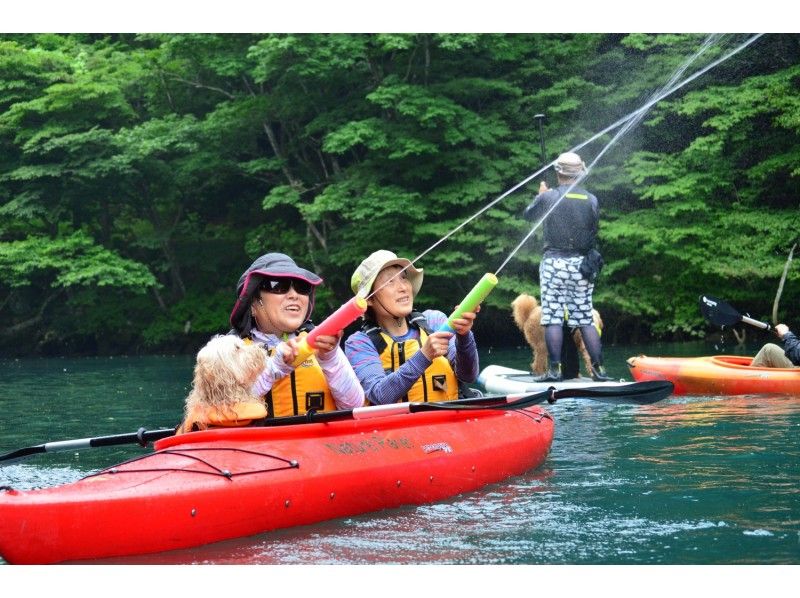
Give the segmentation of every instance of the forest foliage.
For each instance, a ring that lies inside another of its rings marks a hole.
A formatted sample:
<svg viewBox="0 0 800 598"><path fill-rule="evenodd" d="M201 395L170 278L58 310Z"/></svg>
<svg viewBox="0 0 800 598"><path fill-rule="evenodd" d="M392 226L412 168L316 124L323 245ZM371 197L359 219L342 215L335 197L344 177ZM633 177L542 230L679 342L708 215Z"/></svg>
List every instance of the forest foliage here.
<svg viewBox="0 0 800 598"><path fill-rule="evenodd" d="M0 349L3 354L114 353L193 350L212 334L225 332L239 274L261 253L281 250L326 279L315 308L318 321L350 297L349 277L363 257L382 247L412 259L543 165L536 114L543 114L547 162L642 106L707 41L707 35L579 34L124 34L0 35ZM607 149L584 182L601 203L600 248L607 264L596 286L595 301L606 323L605 342L692 338L708 331L696 305L701 292L724 298L755 317L768 319L787 257L800 235L800 35L767 35L654 106L642 123ZM554 184L551 170L513 192L418 260L427 275L416 306L449 310L485 272L494 272L530 229L520 215L543 178ZM482 344L519 344L522 338L511 323L509 303L520 291L537 294L541 241L536 233L499 274L500 283L485 303L476 331ZM800 326L800 272L790 265L779 312L780 320ZM689 75L745 41L744 34L714 37L707 50L687 67ZM613 131L579 151L589 164L611 140Z"/></svg>

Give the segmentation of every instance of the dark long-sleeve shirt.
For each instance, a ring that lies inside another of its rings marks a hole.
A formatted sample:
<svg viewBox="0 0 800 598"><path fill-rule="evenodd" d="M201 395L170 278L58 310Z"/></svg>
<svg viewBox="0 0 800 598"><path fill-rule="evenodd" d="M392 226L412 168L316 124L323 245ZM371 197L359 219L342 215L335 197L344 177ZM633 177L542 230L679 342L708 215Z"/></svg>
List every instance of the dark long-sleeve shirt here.
<svg viewBox="0 0 800 598"><path fill-rule="evenodd" d="M783 346L786 357L796 366L800 366L800 339L793 333L790 331L783 336Z"/></svg>

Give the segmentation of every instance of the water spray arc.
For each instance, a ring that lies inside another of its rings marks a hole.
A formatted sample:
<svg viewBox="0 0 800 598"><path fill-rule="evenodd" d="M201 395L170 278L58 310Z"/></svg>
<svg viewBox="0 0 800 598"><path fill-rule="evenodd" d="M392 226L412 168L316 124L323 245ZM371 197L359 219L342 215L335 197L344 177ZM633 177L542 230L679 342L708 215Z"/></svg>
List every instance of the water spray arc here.
<svg viewBox="0 0 800 598"><path fill-rule="evenodd" d="M529 238L533 235L562 200L569 193L585 179L604 154L629 132L639 124L654 105L684 85L693 80L736 53L763 35L759 34L750 38L736 49L708 65L683 81L678 82L690 65L716 43L720 39L720 34L712 34L704 42L697 52L684 62L661 89L652 94L651 98L642 106L586 141L569 150L575 152L614 128L620 128L612 138L595 157L580 176L576 178L558 198L551 207L534 225L528 233L508 255L495 272L495 276L503 269Z"/></svg>
<svg viewBox="0 0 800 598"><path fill-rule="evenodd" d="M473 311L497 285L499 273L539 227L559 201L586 177L596 163L619 139L636 126L653 106L743 50L765 34L755 34L736 47L684 79L678 80L692 63L719 40L720 34L712 34L704 42L700 49L674 73L660 91L655 92L645 104L569 150L576 153L584 147L617 128L622 127L592 161L581 176L573 182L554 205L531 229L523 239L506 258L493 274L487 273L464 298L440 330L452 330L452 321L465 311ZM405 266L382 285L370 292L364 289L318 326L322 331L317 336L330 329L330 334L334 334L354 321L367 310L367 300L409 267ZM457 232L498 203L533 180L555 164L552 160L497 197L446 234L409 262L410 267ZM543 115L538 114L533 117L538 121L540 131L542 160L546 160L543 132ZM304 344L304 359L314 351L313 338Z"/></svg>
<svg viewBox="0 0 800 598"><path fill-rule="evenodd" d="M692 74L656 94L641 107L624 116L586 140L569 150L576 153L584 147L642 114L647 112L655 104L678 91L710 70L718 66L743 50L759 39L765 34L754 34L741 44ZM412 265L436 248L447 239L510 195L529 183L555 164L555 160L549 162L510 188L469 217L430 246L411 261Z"/></svg>

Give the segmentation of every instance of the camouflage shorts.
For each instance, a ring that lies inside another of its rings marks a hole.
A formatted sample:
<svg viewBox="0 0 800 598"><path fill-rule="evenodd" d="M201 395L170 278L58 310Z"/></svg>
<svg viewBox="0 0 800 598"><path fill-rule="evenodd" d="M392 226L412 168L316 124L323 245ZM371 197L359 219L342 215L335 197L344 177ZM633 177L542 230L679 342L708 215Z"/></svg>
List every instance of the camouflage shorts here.
<svg viewBox="0 0 800 598"><path fill-rule="evenodd" d="M562 324L566 316L568 326L573 327L593 325L592 311L593 307L592 300L593 284L588 282L579 271L583 256L575 257L545 257L540 264L539 272L540 277L542 314L541 325Z"/></svg>

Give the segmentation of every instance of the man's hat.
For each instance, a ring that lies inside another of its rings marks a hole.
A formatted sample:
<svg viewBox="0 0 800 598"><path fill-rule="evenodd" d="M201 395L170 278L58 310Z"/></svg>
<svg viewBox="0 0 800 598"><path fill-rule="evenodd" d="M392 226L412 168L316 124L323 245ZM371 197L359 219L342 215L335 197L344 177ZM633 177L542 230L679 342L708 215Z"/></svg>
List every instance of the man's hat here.
<svg viewBox="0 0 800 598"><path fill-rule="evenodd" d="M578 154L571 152L565 152L559 156L554 167L556 172L566 177L574 178L586 173L586 166Z"/></svg>

